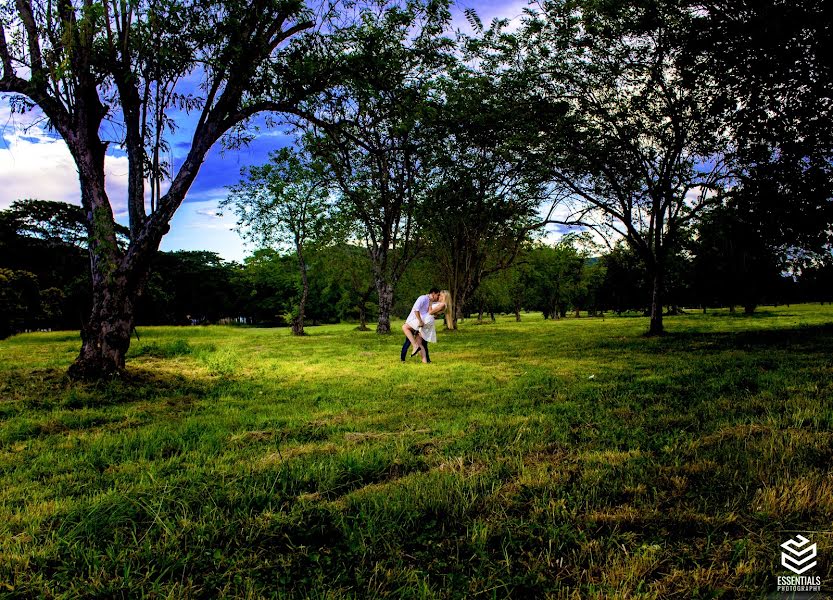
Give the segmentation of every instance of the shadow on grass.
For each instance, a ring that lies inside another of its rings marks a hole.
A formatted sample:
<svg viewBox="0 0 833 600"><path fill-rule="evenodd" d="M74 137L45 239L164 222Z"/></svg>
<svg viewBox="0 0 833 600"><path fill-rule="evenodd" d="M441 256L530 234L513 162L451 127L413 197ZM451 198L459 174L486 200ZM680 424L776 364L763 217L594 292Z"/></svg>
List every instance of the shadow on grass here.
<svg viewBox="0 0 833 600"><path fill-rule="evenodd" d="M683 351L692 343L707 344L717 350L748 349L798 349L808 352L828 352L833 349L833 323L819 325L805 325L791 328L733 332L700 332L692 331L667 333L659 340L670 347L679 346Z"/></svg>
<svg viewBox="0 0 833 600"><path fill-rule="evenodd" d="M29 409L53 410L61 408L68 409L93 408L158 400L178 401L182 398L203 396L210 391L211 386L205 382L180 375L161 374L139 369L129 369L118 377L98 382L74 381L68 377L65 370L53 368L36 370L18 369L7 371L0 380L0 397L4 398L6 405L16 404Z"/></svg>
<svg viewBox="0 0 833 600"><path fill-rule="evenodd" d="M630 335L612 335L608 337L576 338L572 343L578 351L611 350L639 353L651 353L676 351L687 352L707 349L711 351L749 350L762 351L767 349L782 350L792 350L810 353L833 351L833 323L820 325L804 325L790 328L728 332L678 331L667 332L660 336ZM526 337L522 332L514 332L501 339L506 342L524 344Z"/></svg>

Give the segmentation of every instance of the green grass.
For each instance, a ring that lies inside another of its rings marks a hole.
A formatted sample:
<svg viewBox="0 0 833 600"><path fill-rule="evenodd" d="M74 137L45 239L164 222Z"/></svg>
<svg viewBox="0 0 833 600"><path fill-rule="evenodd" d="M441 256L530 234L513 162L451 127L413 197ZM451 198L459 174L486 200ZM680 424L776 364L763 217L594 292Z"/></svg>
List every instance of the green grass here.
<svg viewBox="0 0 833 600"><path fill-rule="evenodd" d="M98 385L69 382L63 374L80 347L77 334L65 332L20 335L0 343L0 597L461 598L755 598L773 592L784 530L833 530L833 306L794 306L769 309L751 317L720 312L666 318L667 337L645 339L645 318L542 320L539 314L440 333L429 365L399 362L400 335L382 337L345 325L310 328L308 337L292 338L287 330L220 327L141 328L128 356L128 374L120 380ZM815 573L833 585L833 537L818 536L820 566Z"/></svg>

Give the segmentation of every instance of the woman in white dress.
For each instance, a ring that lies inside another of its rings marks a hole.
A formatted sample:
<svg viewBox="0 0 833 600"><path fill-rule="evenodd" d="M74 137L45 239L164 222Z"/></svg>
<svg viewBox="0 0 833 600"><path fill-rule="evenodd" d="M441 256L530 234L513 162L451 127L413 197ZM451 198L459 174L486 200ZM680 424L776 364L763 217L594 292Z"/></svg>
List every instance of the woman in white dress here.
<svg viewBox="0 0 833 600"><path fill-rule="evenodd" d="M449 329L453 329L452 306L450 291L445 290L441 290L439 300L431 305L428 316L423 320L423 327L413 327L409 320L409 325L418 330L419 332L415 339L417 343L411 356L415 356L417 353L421 354L422 362L426 363L430 362L425 351L426 346L428 342L436 343L437 339L436 330L436 315L444 312L447 326Z"/></svg>

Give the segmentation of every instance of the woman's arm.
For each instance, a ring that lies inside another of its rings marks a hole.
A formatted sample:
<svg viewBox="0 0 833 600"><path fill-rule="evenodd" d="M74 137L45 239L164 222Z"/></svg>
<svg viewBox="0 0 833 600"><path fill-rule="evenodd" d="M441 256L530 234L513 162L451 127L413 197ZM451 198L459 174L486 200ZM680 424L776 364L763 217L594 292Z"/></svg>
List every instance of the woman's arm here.
<svg viewBox="0 0 833 600"><path fill-rule="evenodd" d="M428 314L435 315L444 311L446 307L446 303L438 302L433 305L430 309Z"/></svg>

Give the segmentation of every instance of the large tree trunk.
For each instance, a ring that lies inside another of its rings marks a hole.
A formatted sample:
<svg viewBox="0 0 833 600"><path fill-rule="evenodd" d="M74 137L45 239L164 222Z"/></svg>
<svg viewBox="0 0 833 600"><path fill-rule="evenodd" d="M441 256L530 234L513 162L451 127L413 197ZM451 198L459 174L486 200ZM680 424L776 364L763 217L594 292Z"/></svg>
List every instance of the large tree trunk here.
<svg viewBox="0 0 833 600"><path fill-rule="evenodd" d="M115 375L125 367L125 356L129 347L131 332L134 326L134 304L124 275L106 283L98 276L93 291L93 307L90 317L81 330L82 347L79 355L69 369L69 376L78 379L92 379Z"/></svg>
<svg viewBox="0 0 833 600"><path fill-rule="evenodd" d="M82 330L82 349L67 373L74 378L94 379L112 376L125 368L125 358L130 342L130 335L135 323L135 303L143 290L150 267L150 260L158 248L162 238L169 229L169 222L196 174L210 143L200 153L192 151L165 198L169 201L145 222L141 229L132 234L129 248L124 252L118 247L112 210L104 188L104 148L75 152L82 193L82 205L87 215L88 237L92 283L92 311Z"/></svg>
<svg viewBox="0 0 833 600"><path fill-rule="evenodd" d="M663 319L663 284L664 286L663 274L661 266L654 266L652 298L651 303L650 323L648 335L662 335L664 332Z"/></svg>
<svg viewBox="0 0 833 600"><path fill-rule="evenodd" d="M390 318L393 302L393 285L379 278L376 283L379 300L379 313L376 334L387 334L391 332L390 322Z"/></svg>

